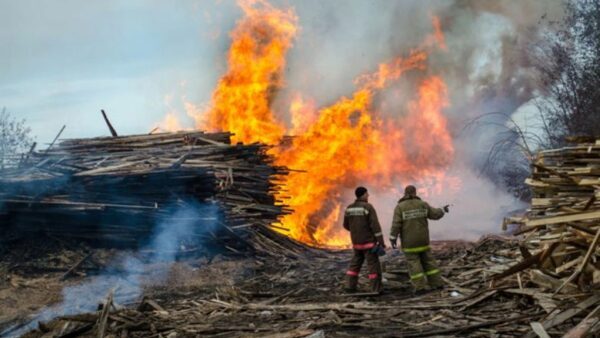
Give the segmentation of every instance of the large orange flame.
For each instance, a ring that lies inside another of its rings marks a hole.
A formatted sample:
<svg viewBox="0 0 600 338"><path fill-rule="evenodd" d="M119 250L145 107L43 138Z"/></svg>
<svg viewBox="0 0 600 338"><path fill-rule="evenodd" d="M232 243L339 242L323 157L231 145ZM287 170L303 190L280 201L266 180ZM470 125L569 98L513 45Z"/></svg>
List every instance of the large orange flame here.
<svg viewBox="0 0 600 338"><path fill-rule="evenodd" d="M283 75L286 54L298 29L296 16L292 10L277 9L264 1L244 1L240 4L245 14L231 35L233 40L229 53L229 68L213 94L210 108L206 113L208 124L198 126L218 130L228 130L236 134L234 141L249 142L263 142L274 146L271 151L277 165L297 169L284 178L283 190L276 193L278 198L293 208L295 212L282 218L281 222L290 237L319 246L342 247L349 244L349 237L342 231L339 221L342 205L342 192L360 183L379 189L391 189L399 179L426 182L435 185L444 178L444 170L452 160L454 151L443 110L448 104L444 81L438 76L421 76L416 98L396 111L383 113L377 110L376 97L409 70L424 73L428 54L422 50L413 51L406 57L381 64L375 72L359 76L355 82L357 89L351 96L341 98L331 106L316 110L310 101L297 94L290 106L292 126L289 130L270 108L274 92L283 87ZM439 22L434 19L435 35L438 42L443 43ZM281 143L284 135L290 131L296 134L290 142Z"/></svg>
<svg viewBox="0 0 600 338"><path fill-rule="evenodd" d="M332 106L320 110L317 114L318 118L305 133L295 137L289 147L274 149L277 164L305 170L306 172L292 172L286 177L285 186L290 197L286 202L295 212L282 218L282 224L289 229L291 236L304 242L324 244L332 246L347 244L347 237L338 231L337 220L339 213L339 188L348 187L361 180L366 181L368 176L376 177L387 168L387 162L382 166L372 166L377 159L373 154L380 154L381 148L378 146L386 143L385 136L378 130L382 122L372 113L372 101L376 90L384 87L386 82L399 76L407 70L424 67L425 53L415 52L405 59L401 58L387 64L382 64L377 72L361 76L355 81L361 85L351 98L342 98Z"/></svg>
<svg viewBox="0 0 600 338"><path fill-rule="evenodd" d="M221 79L213 95L211 108L208 112L208 123L211 128L235 132L233 141L250 142L258 141L273 144L278 142L285 133L285 129L282 123L276 120L270 108L272 94L283 85L283 72L286 63L285 56L298 29L297 18L292 10L285 11L275 8L263 0L246 0L239 3L245 15L231 34L232 42L228 58L229 71Z"/></svg>

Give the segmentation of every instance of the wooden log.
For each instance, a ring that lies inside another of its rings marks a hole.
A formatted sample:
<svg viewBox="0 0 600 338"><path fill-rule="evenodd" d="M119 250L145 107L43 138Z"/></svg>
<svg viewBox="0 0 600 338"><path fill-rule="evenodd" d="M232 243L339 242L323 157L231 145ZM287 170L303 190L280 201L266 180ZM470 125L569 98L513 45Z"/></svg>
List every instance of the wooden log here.
<svg viewBox="0 0 600 338"><path fill-rule="evenodd" d="M114 128L113 127L106 114L104 110L102 108L101 112L102 116L103 116L104 120L108 127L113 137L117 137L118 135Z"/></svg>
<svg viewBox="0 0 600 338"><path fill-rule="evenodd" d="M73 272L90 257L92 253L88 253L74 264L74 265L61 276L60 280L64 280Z"/></svg>
<svg viewBox="0 0 600 338"><path fill-rule="evenodd" d="M108 317L110 312L110 309L113 304L113 298L114 290L110 290L106 301L98 318L97 327L97 337L100 338L104 338L105 336L106 329Z"/></svg>
<svg viewBox="0 0 600 338"><path fill-rule="evenodd" d="M66 127L66 125L63 125L62 127L51 143L45 151L46 153L51 149L62 133Z"/></svg>

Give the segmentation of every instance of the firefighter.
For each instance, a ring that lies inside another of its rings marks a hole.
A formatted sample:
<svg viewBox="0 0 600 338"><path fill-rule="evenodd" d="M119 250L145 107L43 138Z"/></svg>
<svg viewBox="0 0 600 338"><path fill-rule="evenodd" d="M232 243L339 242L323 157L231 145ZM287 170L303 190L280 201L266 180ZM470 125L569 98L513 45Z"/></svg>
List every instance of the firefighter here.
<svg viewBox="0 0 600 338"><path fill-rule="evenodd" d="M417 295L426 292L428 288L433 289L443 288L443 283L436 261L432 255L429 245L430 241L429 236L428 219L435 220L441 219L445 213L449 212L449 206L447 205L442 208L434 208L417 196L416 188L410 185L405 188L405 194L399 201L395 208L393 218L390 236L390 241L392 248L396 248L398 235L400 235L402 249L405 255L411 282Z"/></svg>
<svg viewBox="0 0 600 338"><path fill-rule="evenodd" d="M368 276L372 292L381 293L383 289L382 286L382 275L381 266L379 260L379 251L385 249L385 245L381 229L375 209L368 201L369 194L366 188L362 187L358 187L355 191L356 200L345 209L343 225L346 230L350 231L353 248L353 257L350 263L350 266L346 273L347 277L346 292L355 292L357 288L359 274L365 258L367 262Z"/></svg>

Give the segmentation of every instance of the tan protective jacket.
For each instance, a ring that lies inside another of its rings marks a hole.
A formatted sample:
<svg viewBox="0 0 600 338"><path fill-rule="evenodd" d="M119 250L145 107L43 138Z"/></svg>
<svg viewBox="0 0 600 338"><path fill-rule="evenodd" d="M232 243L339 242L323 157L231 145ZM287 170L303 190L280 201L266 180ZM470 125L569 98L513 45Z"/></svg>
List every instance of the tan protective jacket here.
<svg viewBox="0 0 600 338"><path fill-rule="evenodd" d="M343 225L346 230L350 231L353 247L360 250L373 248L376 244L376 242L383 244L383 239L381 227L375 210L373 206L367 202L361 200L357 200L348 206L345 211Z"/></svg>
<svg viewBox="0 0 600 338"><path fill-rule="evenodd" d="M391 240L395 239L400 235L402 250L407 253L417 253L429 250L429 238L428 219L436 220L441 219L444 215L444 211L440 208L433 208L427 203L423 201L418 197L403 197L395 207L390 235Z"/></svg>

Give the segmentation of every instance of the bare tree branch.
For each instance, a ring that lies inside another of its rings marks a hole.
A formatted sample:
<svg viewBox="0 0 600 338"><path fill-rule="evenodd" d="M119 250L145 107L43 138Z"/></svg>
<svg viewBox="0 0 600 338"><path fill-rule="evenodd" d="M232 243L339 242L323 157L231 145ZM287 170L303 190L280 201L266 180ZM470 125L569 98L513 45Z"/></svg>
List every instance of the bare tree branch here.
<svg viewBox="0 0 600 338"><path fill-rule="evenodd" d="M26 152L31 145L33 141L30 135L30 128L26 127L24 120L17 120L13 118L4 107L0 113L0 169L3 169L17 165L23 153Z"/></svg>

